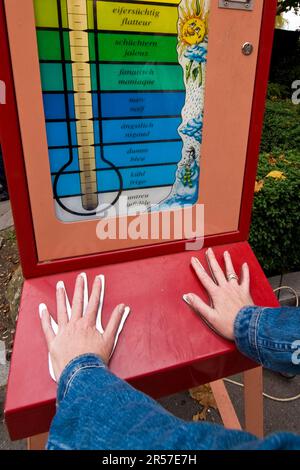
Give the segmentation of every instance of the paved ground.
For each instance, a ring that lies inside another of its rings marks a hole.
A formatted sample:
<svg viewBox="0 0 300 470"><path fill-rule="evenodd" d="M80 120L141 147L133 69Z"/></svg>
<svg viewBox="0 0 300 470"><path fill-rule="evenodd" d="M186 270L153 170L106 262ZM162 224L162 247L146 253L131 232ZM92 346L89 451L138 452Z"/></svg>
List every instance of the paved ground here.
<svg viewBox="0 0 300 470"><path fill-rule="evenodd" d="M0 231L5 229L13 225L13 220L9 201L3 201L5 202L0 202Z"/></svg>
<svg viewBox="0 0 300 470"><path fill-rule="evenodd" d="M274 431L283 430L300 433L300 400L286 403L275 402L265 398L265 433L276 432ZM264 387L266 392L277 397L289 397L300 393L300 376L292 379L287 379L277 374L264 370ZM192 399L187 391L160 400L161 404L172 413L177 416L188 421L192 419L194 415L201 411L201 407L198 402ZM3 420L3 411L5 392L5 385L7 380L8 368L8 364L5 364L3 349L3 345L0 344L0 450L5 449L23 449L27 446L25 441L21 441L13 443L9 440ZM295 273L282 276L277 276L270 279L271 285L275 288L279 286L287 285L292 287L300 294L300 273ZM242 424L243 424L243 390L235 385L227 384L228 390ZM0 203L0 231L12 225L13 223L9 203ZM294 302L292 294L287 291L280 292L280 300L282 304L291 304ZM216 410L210 409L207 416L210 421L220 423L220 418ZM233 378L241 382L241 375Z"/></svg>

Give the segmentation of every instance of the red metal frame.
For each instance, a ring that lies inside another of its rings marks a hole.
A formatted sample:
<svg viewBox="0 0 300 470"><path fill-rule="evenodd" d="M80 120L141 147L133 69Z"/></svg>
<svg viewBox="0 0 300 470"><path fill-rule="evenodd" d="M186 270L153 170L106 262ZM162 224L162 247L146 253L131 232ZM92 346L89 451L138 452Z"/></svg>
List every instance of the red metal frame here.
<svg viewBox="0 0 300 470"><path fill-rule="evenodd" d="M161 244L144 247L52 261L45 263L39 263L37 254L23 157L21 136L18 121L18 114L15 97L12 70L9 52L9 45L7 35L3 0L0 0L0 38L2 53L0 68L0 79L5 81L7 89L7 105L0 105L0 138L7 176L22 266L25 278L48 275L82 268L99 266L104 264L156 256L183 251L185 246L185 241L168 242ZM205 246L209 246L246 240L248 238L253 200L253 191L256 175L260 139L265 106L265 97L268 77L277 0L265 1L264 6L255 86L248 146L243 190L238 231L206 237Z"/></svg>
<svg viewBox="0 0 300 470"><path fill-rule="evenodd" d="M21 261L25 276L30 273L33 267L37 262L37 257L31 213L22 146L16 101L14 91L12 70L11 66L9 48L4 7L4 1L0 0L0 39L1 49L0 72L0 79L4 81L6 86L6 105L0 105L0 143L2 150L13 214Z"/></svg>

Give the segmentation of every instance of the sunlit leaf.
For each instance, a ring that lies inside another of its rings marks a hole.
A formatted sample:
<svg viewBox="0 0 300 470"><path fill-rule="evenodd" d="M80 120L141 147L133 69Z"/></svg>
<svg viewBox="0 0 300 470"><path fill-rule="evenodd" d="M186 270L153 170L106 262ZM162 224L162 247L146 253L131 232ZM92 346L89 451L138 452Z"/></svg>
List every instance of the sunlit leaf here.
<svg viewBox="0 0 300 470"><path fill-rule="evenodd" d="M266 177L270 177L276 179L282 180L286 179L286 177L283 173L283 172L275 170L270 172L269 172Z"/></svg>
<svg viewBox="0 0 300 470"><path fill-rule="evenodd" d="M193 421L206 420L207 416L207 411L211 408L217 410L217 405L213 394L210 385L203 385L189 390L190 395L194 400L198 401L201 406L204 407L202 411L193 416Z"/></svg>
<svg viewBox="0 0 300 470"><path fill-rule="evenodd" d="M260 192L264 185L264 181L262 180L258 181L255 182L255 187L254 192L256 193Z"/></svg>

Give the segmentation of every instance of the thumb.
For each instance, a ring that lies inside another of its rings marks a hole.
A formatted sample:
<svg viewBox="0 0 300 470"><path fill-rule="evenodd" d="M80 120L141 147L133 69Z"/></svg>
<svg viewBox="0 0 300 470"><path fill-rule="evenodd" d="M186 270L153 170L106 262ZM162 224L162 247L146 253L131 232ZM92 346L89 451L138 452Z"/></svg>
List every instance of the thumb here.
<svg viewBox="0 0 300 470"><path fill-rule="evenodd" d="M105 330L103 334L103 338L108 347L109 351L112 352L115 343L115 339L117 335L123 316L125 312L125 304L121 304L116 307L112 313L111 317Z"/></svg>
<svg viewBox="0 0 300 470"><path fill-rule="evenodd" d="M48 310L47 306L44 304L40 304L39 307L39 313L41 321L42 327L45 337L47 343L48 349L49 350L52 342L55 338L55 333L53 329L53 323L51 323L51 317Z"/></svg>
<svg viewBox="0 0 300 470"><path fill-rule="evenodd" d="M216 315L215 310L206 303L198 296L194 294L190 293L183 296L183 300L197 313L210 323L212 323L215 319Z"/></svg>

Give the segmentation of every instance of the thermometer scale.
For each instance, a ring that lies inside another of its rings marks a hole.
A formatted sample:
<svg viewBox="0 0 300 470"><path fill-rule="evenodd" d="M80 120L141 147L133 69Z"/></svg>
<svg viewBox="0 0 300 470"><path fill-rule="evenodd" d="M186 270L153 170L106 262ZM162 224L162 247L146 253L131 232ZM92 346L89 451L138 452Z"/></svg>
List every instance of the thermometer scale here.
<svg viewBox="0 0 300 470"><path fill-rule="evenodd" d="M94 140L94 124L93 120L91 71L89 62L90 60L89 54L88 23L86 0L67 0L67 10L69 29L70 48L71 54L75 112L80 174L81 189L82 195L82 205L84 209L89 211L97 209L98 204L96 166Z"/></svg>

